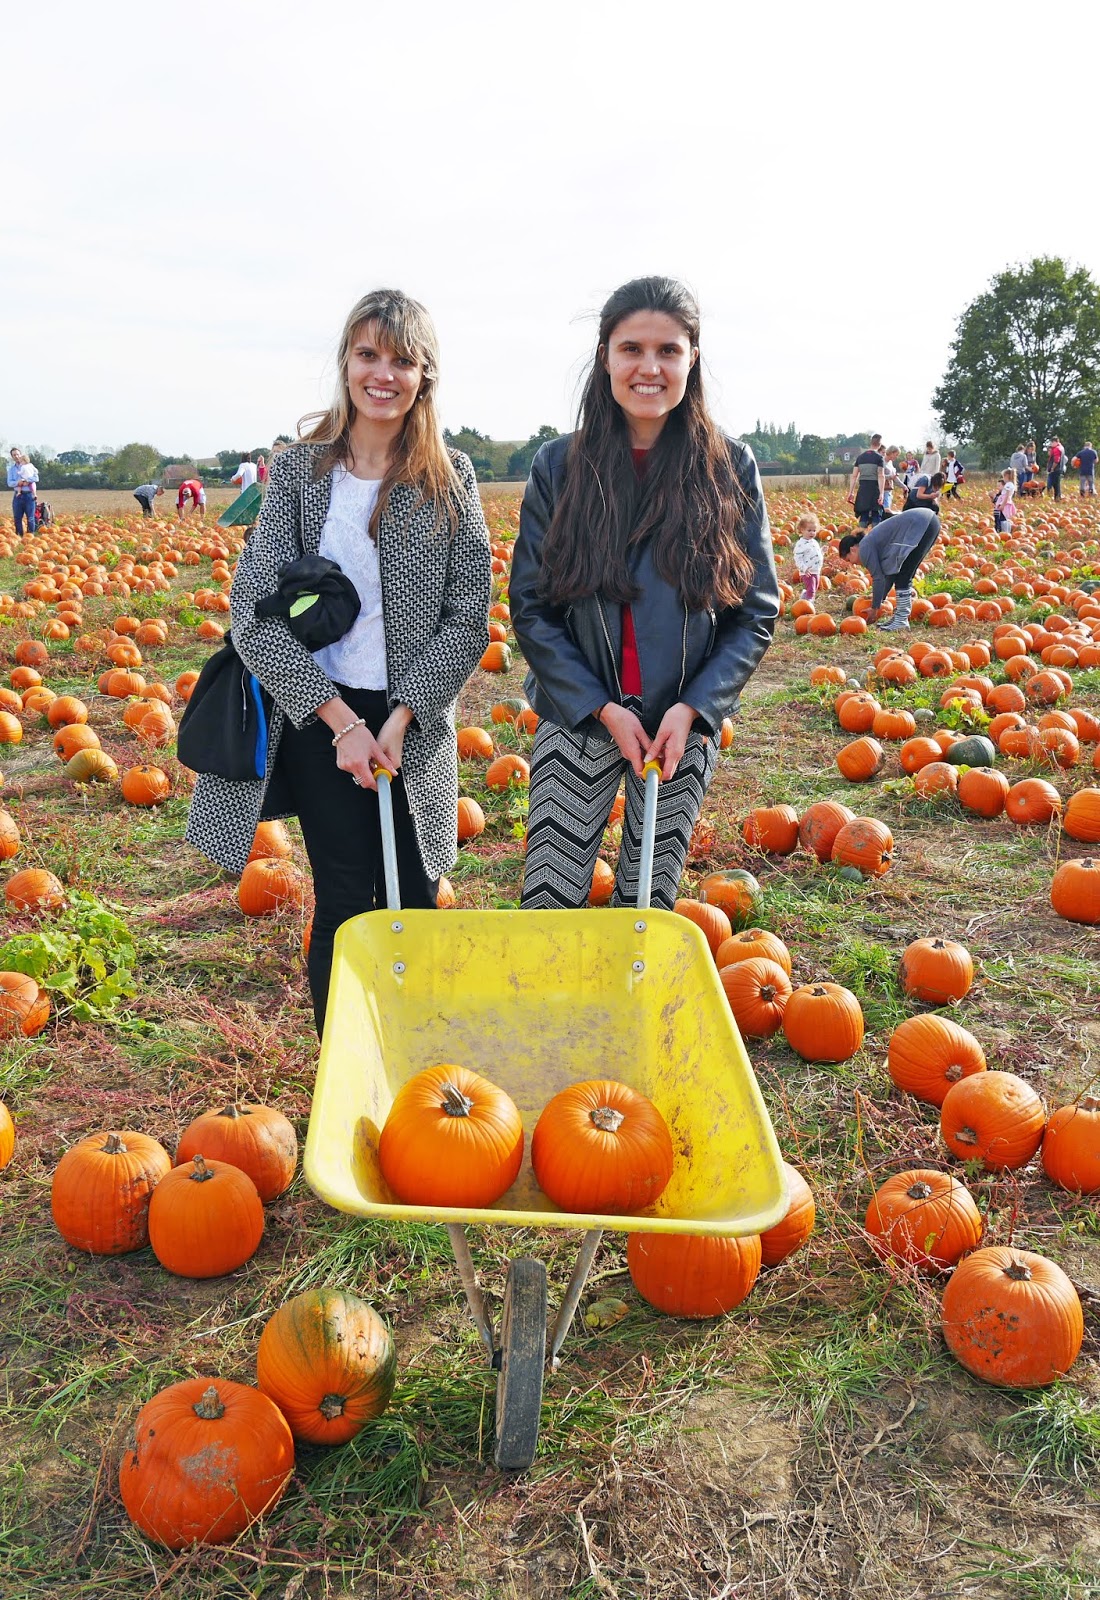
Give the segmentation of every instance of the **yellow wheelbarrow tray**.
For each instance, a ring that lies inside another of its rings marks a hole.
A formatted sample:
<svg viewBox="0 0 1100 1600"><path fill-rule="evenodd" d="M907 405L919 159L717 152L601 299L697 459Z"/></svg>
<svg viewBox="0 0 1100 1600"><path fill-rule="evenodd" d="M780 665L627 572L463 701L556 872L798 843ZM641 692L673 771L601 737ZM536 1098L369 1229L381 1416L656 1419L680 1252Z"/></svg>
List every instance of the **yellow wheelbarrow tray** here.
<svg viewBox="0 0 1100 1600"><path fill-rule="evenodd" d="M732 1236L763 1232L785 1214L788 1198L777 1141L707 943L697 926L677 914L648 909L658 777L648 773L639 908L596 911L402 911L399 907L395 851L387 849L387 909L356 916L337 931L326 1022L304 1155L306 1180L324 1202L351 1215L447 1224L474 1319L495 1365L500 1368L496 1463L509 1471L529 1466L537 1438L538 1408L530 1398L536 1371L539 1401L545 1357L546 1292L544 1267L535 1257L512 1262L504 1300L504 1328L498 1345L470 1256L464 1225L487 1224L584 1229L586 1237L554 1327L549 1355L555 1367L603 1230ZM523 1165L514 1186L490 1209L401 1205L388 1189L378 1164L378 1138L398 1089L420 1070L445 1062L467 1066L506 1090L521 1111L527 1138ZM650 1098L668 1123L676 1156L672 1178L657 1202L642 1214L563 1213L540 1191L530 1164L530 1136L546 1101L569 1084L602 1077L624 1081ZM508 1369L527 1399L515 1401L511 1435L501 1414ZM384 775L379 785L384 847L392 846L389 785Z"/></svg>

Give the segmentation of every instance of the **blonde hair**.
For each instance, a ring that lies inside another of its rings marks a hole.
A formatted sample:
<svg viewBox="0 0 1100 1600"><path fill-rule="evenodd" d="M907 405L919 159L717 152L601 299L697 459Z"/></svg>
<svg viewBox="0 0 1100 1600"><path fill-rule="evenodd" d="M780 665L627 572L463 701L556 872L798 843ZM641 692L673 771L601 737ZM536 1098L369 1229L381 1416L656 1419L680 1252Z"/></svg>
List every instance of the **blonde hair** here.
<svg viewBox="0 0 1100 1600"><path fill-rule="evenodd" d="M449 534L454 532L463 504L463 488L443 438L435 401L439 370L438 338L429 314L421 304L397 290L382 289L369 292L356 303L346 319L337 350L337 381L333 402L326 411L306 414L298 423L298 439L324 447L316 474L320 476L351 456L351 427L356 414L347 379L349 355L361 330L369 326L373 340L394 354L417 362L422 370L420 389L406 417L391 462L383 479L368 531L377 541L377 528L395 484L410 484L420 490L421 504L435 502L437 533L446 525Z"/></svg>
<svg viewBox="0 0 1100 1600"><path fill-rule="evenodd" d="M1014 487L1017 486L1017 474L1015 469L1009 468L1002 471L1002 480L1006 482L1010 482Z"/></svg>
<svg viewBox="0 0 1100 1600"><path fill-rule="evenodd" d="M813 513L804 513L799 519L796 525L796 530L800 536L809 537L817 537L820 527L817 516Z"/></svg>

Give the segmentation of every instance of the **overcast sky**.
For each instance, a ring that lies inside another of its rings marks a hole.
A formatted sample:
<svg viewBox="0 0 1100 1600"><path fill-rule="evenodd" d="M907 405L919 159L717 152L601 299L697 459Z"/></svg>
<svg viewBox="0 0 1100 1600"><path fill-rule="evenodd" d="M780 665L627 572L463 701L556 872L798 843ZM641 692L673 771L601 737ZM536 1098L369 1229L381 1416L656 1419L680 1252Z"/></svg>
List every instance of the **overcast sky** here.
<svg viewBox="0 0 1100 1600"><path fill-rule="evenodd" d="M958 314L997 270L1039 254L1060 254L1100 275L1095 159L1095 45L1083 22L1027 4L890 6L865 11L775 3L744 10L715 0L453 4L197 0L185 6L43 0L23 20L28 70L9 75L1 115L9 167L0 258L0 438L25 444L115 446L132 439L198 455L268 440L324 401L332 385L334 345L348 308L366 288L397 285L426 303L441 333L443 422L522 439L544 422L567 428L600 303L620 281L650 271L679 275L699 294L712 406L729 429L751 428L758 417L818 433L876 428L902 443L923 441Z"/></svg>

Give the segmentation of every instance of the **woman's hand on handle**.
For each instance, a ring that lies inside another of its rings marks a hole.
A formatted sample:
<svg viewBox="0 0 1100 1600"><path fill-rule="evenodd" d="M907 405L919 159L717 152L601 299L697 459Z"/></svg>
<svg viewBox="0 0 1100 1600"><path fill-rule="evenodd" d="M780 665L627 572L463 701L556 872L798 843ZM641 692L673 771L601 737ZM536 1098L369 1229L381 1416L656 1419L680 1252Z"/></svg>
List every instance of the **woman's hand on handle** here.
<svg viewBox="0 0 1100 1600"><path fill-rule="evenodd" d="M600 711L599 720L611 735L624 758L628 761L638 777L642 776L649 736L636 714L628 708L613 702L608 702Z"/></svg>
<svg viewBox="0 0 1100 1600"><path fill-rule="evenodd" d="M359 726L344 736L336 747L337 766L364 789L377 790L377 782L374 776L374 768L379 766L390 767L390 762L374 735L364 726Z"/></svg>
<svg viewBox="0 0 1100 1600"><path fill-rule="evenodd" d="M382 764L394 774L400 769L403 756L403 743L406 731L414 717L411 709L403 705L399 705L394 708L378 733L376 742L382 753Z"/></svg>
<svg viewBox="0 0 1100 1600"><path fill-rule="evenodd" d="M684 753L689 736L697 715L696 709L684 702L678 702L665 713L654 739L644 754L643 761L660 761L662 781L667 782L675 773Z"/></svg>
<svg viewBox="0 0 1100 1600"><path fill-rule="evenodd" d="M376 739L355 712L339 696L319 706L317 716L339 737L335 744L336 766L362 787L373 790L378 787L372 771L375 766L389 764Z"/></svg>

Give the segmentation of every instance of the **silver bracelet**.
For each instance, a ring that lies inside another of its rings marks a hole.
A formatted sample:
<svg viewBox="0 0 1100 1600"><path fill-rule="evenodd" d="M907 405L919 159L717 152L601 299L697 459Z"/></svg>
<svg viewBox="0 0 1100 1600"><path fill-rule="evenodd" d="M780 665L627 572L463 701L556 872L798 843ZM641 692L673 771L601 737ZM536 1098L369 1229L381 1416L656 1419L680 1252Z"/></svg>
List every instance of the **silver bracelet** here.
<svg viewBox="0 0 1100 1600"><path fill-rule="evenodd" d="M334 734L331 742L334 747L337 746L341 739L357 727L366 725L364 718L358 717L349 723Z"/></svg>

